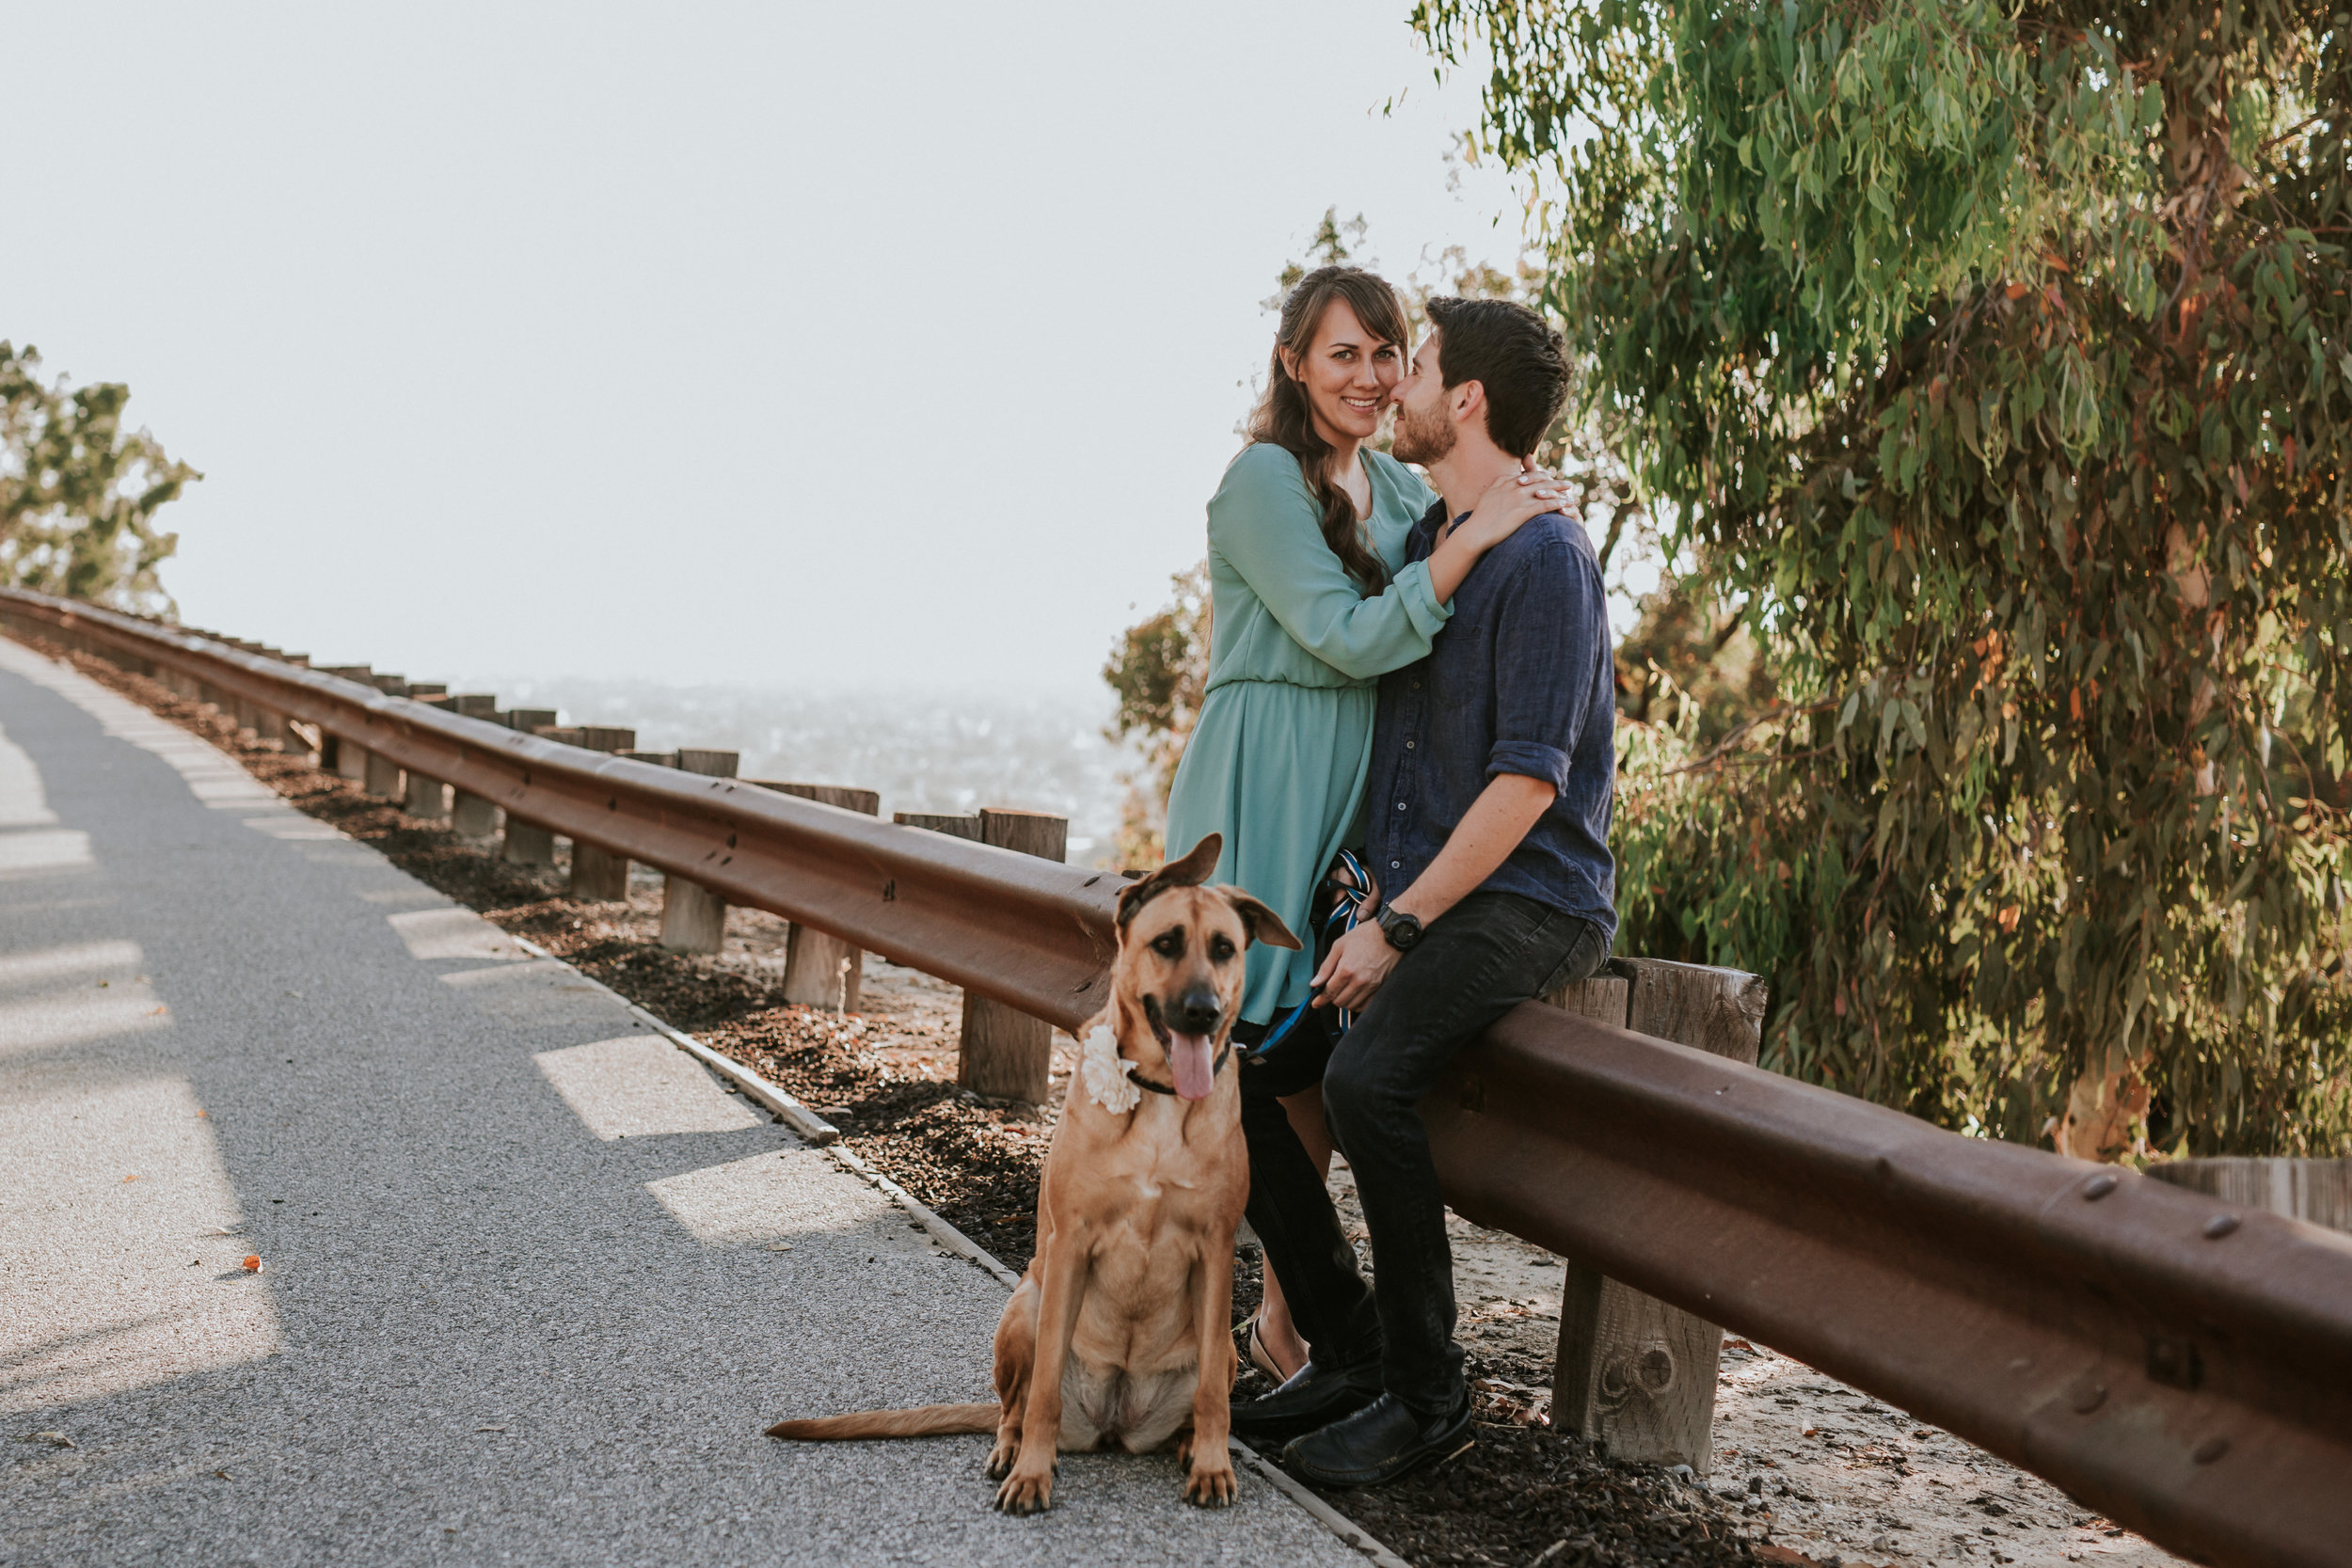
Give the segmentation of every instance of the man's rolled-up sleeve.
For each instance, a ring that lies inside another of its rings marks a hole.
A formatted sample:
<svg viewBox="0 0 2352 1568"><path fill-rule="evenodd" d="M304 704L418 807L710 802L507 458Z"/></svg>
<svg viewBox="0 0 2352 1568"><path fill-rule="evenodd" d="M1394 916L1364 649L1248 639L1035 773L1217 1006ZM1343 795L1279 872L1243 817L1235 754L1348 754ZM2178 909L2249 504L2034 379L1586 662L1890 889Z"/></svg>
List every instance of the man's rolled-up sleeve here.
<svg viewBox="0 0 2352 1568"><path fill-rule="evenodd" d="M1592 636L1591 627L1605 615L1605 599L1596 566L1565 542L1554 542L1529 556L1497 600L1492 648L1496 696L1495 739L1486 767L1488 779L1506 773L1544 780L1558 793L1567 787L1572 750L1589 719L1604 639Z"/></svg>

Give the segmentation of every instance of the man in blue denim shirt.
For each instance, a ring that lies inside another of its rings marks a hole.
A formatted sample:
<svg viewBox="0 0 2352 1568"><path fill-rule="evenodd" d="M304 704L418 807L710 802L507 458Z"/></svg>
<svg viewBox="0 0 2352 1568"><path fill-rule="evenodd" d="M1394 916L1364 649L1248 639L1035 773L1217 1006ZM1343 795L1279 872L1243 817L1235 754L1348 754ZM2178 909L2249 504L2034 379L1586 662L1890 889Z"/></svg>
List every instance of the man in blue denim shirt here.
<svg viewBox="0 0 2352 1568"><path fill-rule="evenodd" d="M1315 978L1323 1003L1360 1013L1323 1063L1244 1074L1244 1117L1254 1181L1249 1212L1311 1359L1276 1393L1234 1406L1235 1434L1256 1442L1289 1438L1284 1465L1321 1486L1375 1485L1469 1445L1470 1429L1441 1195L1417 1102L1455 1053L1514 1006L1596 972L1614 937L1614 869L1607 843L1613 784L1613 676L1599 566L1580 522L1554 513L1531 521L1472 568L1428 657L1382 679L1369 785L1367 864L1388 895L1380 914L1336 943ZM1413 532L1407 554L1422 560L1495 479L1523 467L1565 400L1563 340L1535 311L1502 300L1432 300L1432 330L1397 389L1396 456L1423 465L1442 499ZM1318 1065L1329 1129L1352 1168L1371 1235L1377 1284L1365 1285L1323 1185L1275 1098L1304 1087Z"/></svg>

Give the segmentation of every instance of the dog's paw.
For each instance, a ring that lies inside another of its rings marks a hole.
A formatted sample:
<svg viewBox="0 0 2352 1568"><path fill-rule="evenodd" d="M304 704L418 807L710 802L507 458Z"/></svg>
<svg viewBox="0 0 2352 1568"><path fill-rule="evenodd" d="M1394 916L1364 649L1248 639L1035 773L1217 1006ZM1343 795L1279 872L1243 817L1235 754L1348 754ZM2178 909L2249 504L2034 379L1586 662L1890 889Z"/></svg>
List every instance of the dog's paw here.
<svg viewBox="0 0 2352 1568"><path fill-rule="evenodd" d="M1179 1435L1175 1449L1175 1459L1179 1467L1187 1470L1191 1467L1194 1441L1192 1433L1188 1431Z"/></svg>
<svg viewBox="0 0 2352 1568"><path fill-rule="evenodd" d="M992 1450L988 1458L985 1471L987 1478L993 1481L1003 1481L1010 1472L1017 1457L1017 1445L1009 1441L997 1444Z"/></svg>
<svg viewBox="0 0 2352 1568"><path fill-rule="evenodd" d="M994 1506L998 1511L1016 1515L1027 1515L1041 1513L1050 1509L1054 1475L1049 1471L1042 1475L1015 1472L1006 1479L997 1492Z"/></svg>
<svg viewBox="0 0 2352 1568"><path fill-rule="evenodd" d="M1195 1506L1206 1508L1225 1508L1235 1500L1237 1486L1235 1475L1229 1463L1214 1468L1204 1466L1194 1470L1188 1475L1184 1492L1185 1500Z"/></svg>

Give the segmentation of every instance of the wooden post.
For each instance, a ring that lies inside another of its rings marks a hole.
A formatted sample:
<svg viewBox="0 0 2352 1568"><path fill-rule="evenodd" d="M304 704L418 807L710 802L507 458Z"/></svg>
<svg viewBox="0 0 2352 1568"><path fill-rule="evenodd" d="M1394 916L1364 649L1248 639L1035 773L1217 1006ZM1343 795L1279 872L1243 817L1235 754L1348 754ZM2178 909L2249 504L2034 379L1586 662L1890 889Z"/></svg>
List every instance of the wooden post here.
<svg viewBox="0 0 2352 1568"><path fill-rule="evenodd" d="M502 852L505 860L513 863L550 867L555 862L554 833L541 825L520 821L510 813L505 816ZM534 734L541 726L553 725L558 716L556 710L522 709L493 711L492 719L524 734Z"/></svg>
<svg viewBox="0 0 2352 1568"><path fill-rule="evenodd" d="M582 840L574 839L568 888L569 896L581 899L612 901L627 899L628 863L627 858Z"/></svg>
<svg viewBox="0 0 2352 1568"><path fill-rule="evenodd" d="M980 816L977 814L929 814L898 812L894 814L894 824L919 828L977 842L981 840Z"/></svg>
<svg viewBox="0 0 2352 1568"><path fill-rule="evenodd" d="M2230 1202L2343 1231L2352 1231L2352 1160L2238 1157L2209 1157L2161 1162L2147 1168L2148 1176Z"/></svg>
<svg viewBox="0 0 2352 1568"><path fill-rule="evenodd" d="M498 829L498 810L488 800L452 787L451 796L451 819L453 830L461 835L477 840L487 840L495 836ZM497 718L496 696L492 693L460 693L450 695L447 705L450 711L460 716L493 721Z"/></svg>
<svg viewBox="0 0 2352 1568"><path fill-rule="evenodd" d="M371 752L366 753L364 768L364 789L368 795L386 800L403 799L402 769L390 759Z"/></svg>
<svg viewBox="0 0 2352 1568"><path fill-rule="evenodd" d="M713 954L723 949L727 905L715 893L673 873L665 877L663 905L659 941L665 949L681 952ZM739 764L739 752L706 749L682 749L664 763L694 774L714 777L735 777Z"/></svg>
<svg viewBox="0 0 2352 1568"><path fill-rule="evenodd" d="M785 1002L843 1012L856 1011L861 997L863 949L796 921L789 931L782 992ZM854 787L752 780L764 787L844 809L877 816L880 798L878 792Z"/></svg>
<svg viewBox="0 0 2352 1568"><path fill-rule="evenodd" d="M502 853L507 862L523 865L552 866L555 863L554 833L545 827L520 820L510 813L505 819Z"/></svg>
<svg viewBox="0 0 2352 1568"><path fill-rule="evenodd" d="M959 1083L977 1093L1040 1102L1050 1094L1051 1027L993 999L965 991L960 1040ZM997 842L987 837L983 819L996 819L999 839L1011 837L1014 823L1025 814L993 812L966 815L901 813L893 814L895 822L979 842ZM1051 840L1041 834L1045 858L1059 858ZM1021 844L1006 843L1000 847L1026 847Z"/></svg>
<svg viewBox="0 0 2352 1568"><path fill-rule="evenodd" d="M406 774L405 813L410 816L428 821L445 821L451 815L449 787L443 783L412 771Z"/></svg>
<svg viewBox="0 0 2352 1568"><path fill-rule="evenodd" d="M498 828L498 810L488 800L461 790L452 789L451 821L453 831L462 835L478 840L486 840L496 835Z"/></svg>
<svg viewBox="0 0 2352 1568"><path fill-rule="evenodd" d="M1004 1003L965 992L958 1070L958 1084L979 1095L1043 1104L1050 1095L1053 1026ZM1048 814L984 807L978 816L981 842L1057 862L1066 857L1067 818Z"/></svg>
<svg viewBox="0 0 2352 1568"><path fill-rule="evenodd" d="M573 844L568 892L575 898L612 901L627 899L629 863L626 856L575 837ZM637 733L632 729L593 726L578 728L573 743L594 751L615 752L634 749Z"/></svg>
<svg viewBox="0 0 2352 1568"><path fill-rule="evenodd" d="M367 752L348 737L327 733L322 736L322 768L331 768L338 777L362 783L367 777ZM317 666L321 673L364 685L373 685L371 666L362 665Z"/></svg>
<svg viewBox="0 0 2352 1568"><path fill-rule="evenodd" d="M454 832L470 839L486 840L496 835L498 825L498 809L487 800L452 786L451 792L451 823ZM496 718L496 696L492 693L459 693L447 696L447 709L455 715L490 721Z"/></svg>
<svg viewBox="0 0 2352 1568"><path fill-rule="evenodd" d="M1702 1478L1710 1471L1713 1410L1723 1335L1720 1328L1565 1259L1564 1287L1551 1417L1553 1428L1604 1443L1613 1460L1665 1465L1688 1465ZM1767 986L1759 977L1733 970L1635 958L1613 960L1609 973L1543 999L1571 1011L1753 1065L1757 1058Z"/></svg>

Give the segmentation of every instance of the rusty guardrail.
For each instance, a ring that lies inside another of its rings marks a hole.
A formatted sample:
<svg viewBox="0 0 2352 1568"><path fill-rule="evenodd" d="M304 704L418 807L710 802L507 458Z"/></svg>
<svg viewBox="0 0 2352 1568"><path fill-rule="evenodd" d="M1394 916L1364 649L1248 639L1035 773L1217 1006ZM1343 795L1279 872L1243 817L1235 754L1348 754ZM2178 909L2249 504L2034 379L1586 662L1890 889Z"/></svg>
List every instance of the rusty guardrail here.
<svg viewBox="0 0 2352 1568"><path fill-rule="evenodd" d="M2105 1514L2201 1562L2314 1568L2352 1561L2352 1239L2107 1167L1942 1131L1899 1113L1692 1050L1530 1004L1515 1011L1463 1058L1424 1106L1450 1202L1471 1220L1516 1233L1799 1358L2042 1476ZM103 610L0 589L0 610L320 725L538 822L822 929L1068 1026L1099 1006L1116 879L741 785L579 751Z"/></svg>

